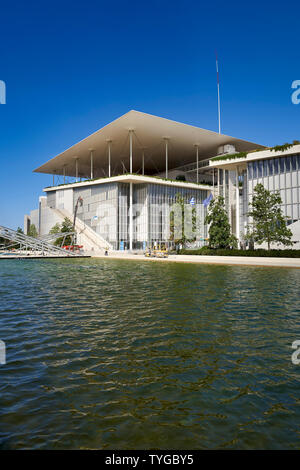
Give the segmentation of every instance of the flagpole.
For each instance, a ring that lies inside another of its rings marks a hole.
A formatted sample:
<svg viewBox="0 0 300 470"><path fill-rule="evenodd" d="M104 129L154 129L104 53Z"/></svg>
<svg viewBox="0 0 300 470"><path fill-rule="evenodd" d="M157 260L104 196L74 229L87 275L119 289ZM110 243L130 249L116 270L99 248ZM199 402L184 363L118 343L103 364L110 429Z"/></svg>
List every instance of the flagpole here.
<svg viewBox="0 0 300 470"><path fill-rule="evenodd" d="M221 130L220 113L220 96L219 81L219 77L218 62L217 51L216 53L216 66L217 78L217 82L218 100L218 120L219 130L219 134L221 134Z"/></svg>

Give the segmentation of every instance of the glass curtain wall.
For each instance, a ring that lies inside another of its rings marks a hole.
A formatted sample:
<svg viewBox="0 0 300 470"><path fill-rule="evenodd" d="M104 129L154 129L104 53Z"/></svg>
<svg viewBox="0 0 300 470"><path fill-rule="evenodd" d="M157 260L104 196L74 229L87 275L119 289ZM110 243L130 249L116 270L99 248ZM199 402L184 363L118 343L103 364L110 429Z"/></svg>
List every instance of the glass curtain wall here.
<svg viewBox="0 0 300 470"><path fill-rule="evenodd" d="M191 207L195 207L196 211L197 229L196 227L197 239L195 245L203 246L203 242L207 235L206 228L204 225L206 210L202 204L208 193L207 190L194 189L177 187L155 184L148 184L148 246L170 241L170 208L176 201L177 193L183 198L184 203Z"/></svg>
<svg viewBox="0 0 300 470"><path fill-rule="evenodd" d="M207 190L183 188L156 184L133 184L133 248L141 250L159 243L170 243L170 208L176 201L176 195L180 194L186 204L190 207L195 207L197 224L196 231L197 237L196 246L202 246L207 233L204 221L206 210L202 203L208 194ZM83 222L94 230L112 245L115 250L129 250L129 201L130 183L110 183L89 187L74 189L74 209L79 196L83 198L83 206L79 205L77 215Z"/></svg>
<svg viewBox="0 0 300 470"><path fill-rule="evenodd" d="M272 191L279 190L282 201L282 209L285 216L287 217L288 223L293 223L300 219L300 155L290 155L281 157L264 160L254 161L248 163L248 178L249 182L248 186L249 196L249 200L251 200L253 195L253 190L258 183L262 183L266 189Z"/></svg>

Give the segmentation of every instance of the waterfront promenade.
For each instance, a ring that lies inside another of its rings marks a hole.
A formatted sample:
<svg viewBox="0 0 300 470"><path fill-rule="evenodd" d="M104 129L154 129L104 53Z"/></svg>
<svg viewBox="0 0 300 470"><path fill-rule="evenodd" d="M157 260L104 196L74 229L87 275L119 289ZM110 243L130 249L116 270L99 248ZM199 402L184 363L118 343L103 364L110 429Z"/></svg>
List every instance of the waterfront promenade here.
<svg viewBox="0 0 300 470"><path fill-rule="evenodd" d="M146 257L142 254L115 252L109 252L108 256L105 256L104 252L96 252L98 253L88 252L92 257L110 259L134 260L145 261L174 262L206 264L216 264L237 265L254 266L277 267L300 268L300 258L285 258L263 257L218 256L186 255L171 255L167 258L152 258Z"/></svg>

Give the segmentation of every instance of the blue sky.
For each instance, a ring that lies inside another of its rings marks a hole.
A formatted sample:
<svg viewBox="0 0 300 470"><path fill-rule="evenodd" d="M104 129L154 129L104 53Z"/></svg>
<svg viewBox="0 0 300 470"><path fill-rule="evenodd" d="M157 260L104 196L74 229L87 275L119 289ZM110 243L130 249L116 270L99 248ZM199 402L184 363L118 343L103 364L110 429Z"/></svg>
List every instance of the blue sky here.
<svg viewBox="0 0 300 470"><path fill-rule="evenodd" d="M0 105L0 142L1 174L0 224L14 228L23 225L23 215L35 207L44 186L51 184L51 175L32 174L33 169L112 120L132 109L146 112L217 131L217 110L215 50L218 50L221 86L222 132L266 145L274 145L300 138L300 106L291 103L291 82L300 78L299 19L300 7L294 2L281 3L252 1L245 5L241 2L159 1L75 1L46 2L7 2L1 6L0 52L0 79L7 83L7 105Z"/></svg>

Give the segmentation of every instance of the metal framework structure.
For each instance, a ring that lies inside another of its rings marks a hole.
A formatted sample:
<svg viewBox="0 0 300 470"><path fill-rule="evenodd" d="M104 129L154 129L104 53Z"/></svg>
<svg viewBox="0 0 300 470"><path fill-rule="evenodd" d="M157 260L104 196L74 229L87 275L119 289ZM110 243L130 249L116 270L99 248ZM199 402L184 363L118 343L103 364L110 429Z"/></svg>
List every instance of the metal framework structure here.
<svg viewBox="0 0 300 470"><path fill-rule="evenodd" d="M29 255L41 257L75 257L80 255L68 250L53 245L47 240L35 238L25 235L14 230L0 225L0 237L1 237L12 242L8 245L0 246L0 255L4 256L12 253L7 249L19 245L13 253L19 256L29 256ZM53 234L55 239L56 237L61 234ZM63 233L63 237L68 234Z"/></svg>
<svg viewBox="0 0 300 470"><path fill-rule="evenodd" d="M62 242L61 246L64 246L65 244L65 239L69 236L71 237L72 241L71 245L72 244L73 244L76 234L76 232L61 232L57 233L49 234L41 236L40 236L37 238L41 241L50 243L54 241L58 238L63 238L63 242Z"/></svg>

